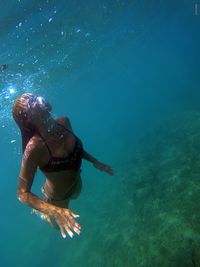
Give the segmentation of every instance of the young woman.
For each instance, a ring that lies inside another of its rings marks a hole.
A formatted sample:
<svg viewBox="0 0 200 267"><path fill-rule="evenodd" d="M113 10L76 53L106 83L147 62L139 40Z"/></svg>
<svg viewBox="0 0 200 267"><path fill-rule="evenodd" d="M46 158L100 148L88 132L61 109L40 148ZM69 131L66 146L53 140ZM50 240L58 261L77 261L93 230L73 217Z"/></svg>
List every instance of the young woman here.
<svg viewBox="0 0 200 267"><path fill-rule="evenodd" d="M82 159L90 161L96 168L113 176L113 171L111 167L100 162L84 150L81 140L73 133L70 121L65 117L61 117L56 119L52 117L51 112L52 107L43 97L34 95L29 93L26 93L17 98L14 103L13 110L13 117L20 129L21 133L22 141L23 157L19 177L17 194L18 198L21 202L30 206L35 210L39 211L43 218L48 221L51 225L60 229L62 235L65 239L67 232L70 237L74 236L73 232L80 234L81 227L74 219L80 216L68 209L69 200L78 196L81 190L81 177L80 175ZM41 199L31 192L31 189L37 168L41 170L46 178L45 184L41 187L45 198Z"/></svg>

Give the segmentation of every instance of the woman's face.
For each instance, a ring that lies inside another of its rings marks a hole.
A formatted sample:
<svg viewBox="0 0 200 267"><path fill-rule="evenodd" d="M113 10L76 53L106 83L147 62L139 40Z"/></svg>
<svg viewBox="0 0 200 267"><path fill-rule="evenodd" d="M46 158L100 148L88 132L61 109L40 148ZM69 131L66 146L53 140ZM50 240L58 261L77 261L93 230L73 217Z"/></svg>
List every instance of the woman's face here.
<svg viewBox="0 0 200 267"><path fill-rule="evenodd" d="M39 120L44 119L50 116L50 113L52 109L51 105L41 96L30 95L28 100L27 107L27 112L28 118L30 121L31 122Z"/></svg>
<svg viewBox="0 0 200 267"><path fill-rule="evenodd" d="M37 96L35 97L34 98L32 102L31 100L31 107L33 110L37 110L40 114L40 112L45 112L43 111L50 113L52 109L51 105L44 99L45 98L41 96Z"/></svg>

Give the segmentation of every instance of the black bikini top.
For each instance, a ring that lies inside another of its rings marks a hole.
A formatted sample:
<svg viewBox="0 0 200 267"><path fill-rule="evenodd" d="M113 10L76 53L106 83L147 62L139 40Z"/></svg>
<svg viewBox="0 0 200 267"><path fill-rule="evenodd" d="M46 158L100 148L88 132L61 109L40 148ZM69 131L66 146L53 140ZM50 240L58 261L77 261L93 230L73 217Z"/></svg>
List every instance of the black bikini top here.
<svg viewBox="0 0 200 267"><path fill-rule="evenodd" d="M82 161L83 148L81 140L71 131L66 128L61 124L58 124L61 126L67 131L74 135L76 139L76 143L74 148L72 152L66 157L53 157L50 149L44 138L40 135L40 136L43 140L48 150L50 157L49 161L48 162L45 166L41 167L40 168L41 171L46 172L58 172L64 170L73 170L77 171L80 170L81 165Z"/></svg>

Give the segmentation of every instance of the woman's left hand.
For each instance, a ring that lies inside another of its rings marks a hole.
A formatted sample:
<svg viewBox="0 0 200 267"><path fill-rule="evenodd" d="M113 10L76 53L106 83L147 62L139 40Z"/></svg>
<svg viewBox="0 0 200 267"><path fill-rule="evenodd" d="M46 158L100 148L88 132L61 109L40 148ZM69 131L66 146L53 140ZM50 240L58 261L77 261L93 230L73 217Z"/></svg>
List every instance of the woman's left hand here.
<svg viewBox="0 0 200 267"><path fill-rule="evenodd" d="M95 167L100 170L103 171L104 171L111 175L114 175L113 170L111 167L106 164L102 163L98 161L97 161L93 163L94 167Z"/></svg>

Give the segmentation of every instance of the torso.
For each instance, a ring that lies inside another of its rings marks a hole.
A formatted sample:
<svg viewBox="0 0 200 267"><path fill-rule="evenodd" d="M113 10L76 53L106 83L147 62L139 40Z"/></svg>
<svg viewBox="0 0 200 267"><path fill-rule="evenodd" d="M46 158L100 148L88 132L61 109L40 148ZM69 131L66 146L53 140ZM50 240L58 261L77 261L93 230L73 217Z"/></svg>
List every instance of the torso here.
<svg viewBox="0 0 200 267"><path fill-rule="evenodd" d="M71 187L75 182L80 173L80 169L78 170L63 170L52 172L48 172L42 171L46 178L45 185L48 191L52 198L59 199L63 199L66 194L67 190L71 188ZM57 137L57 139L47 140L44 141L47 142L50 149L53 157L66 157L73 151L77 141L75 136L60 127L59 130L63 136L59 141ZM37 136L37 143L42 147L42 151L43 155L41 157L41 161L39 165L41 168L47 164L50 158L49 152L46 145L43 141L40 136ZM56 120L66 128L70 125L64 125L59 118Z"/></svg>

